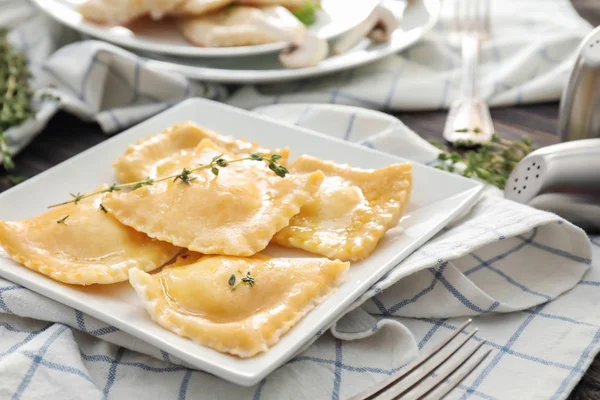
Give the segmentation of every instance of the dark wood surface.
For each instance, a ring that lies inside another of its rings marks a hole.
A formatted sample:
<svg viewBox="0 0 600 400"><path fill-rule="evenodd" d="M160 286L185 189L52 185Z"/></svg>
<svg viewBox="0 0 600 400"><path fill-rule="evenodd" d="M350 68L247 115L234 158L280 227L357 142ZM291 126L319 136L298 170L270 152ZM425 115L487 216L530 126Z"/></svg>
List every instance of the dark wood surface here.
<svg viewBox="0 0 600 400"><path fill-rule="evenodd" d="M107 138L97 125L83 122L69 115L62 113L56 116L43 131L15 160L17 167L11 174L27 177L31 177L101 142ZM513 139L526 135L530 136L538 146L545 146L556 142L558 103L547 103L527 106L498 108L492 110L496 131L506 138ZM446 116L446 112L402 112L396 114L406 124L425 138L440 138ZM575 400L600 400L600 358L598 356L569 398ZM582 16L595 26L600 25L600 0L571 0ZM0 169L0 192L11 187L6 172Z"/></svg>

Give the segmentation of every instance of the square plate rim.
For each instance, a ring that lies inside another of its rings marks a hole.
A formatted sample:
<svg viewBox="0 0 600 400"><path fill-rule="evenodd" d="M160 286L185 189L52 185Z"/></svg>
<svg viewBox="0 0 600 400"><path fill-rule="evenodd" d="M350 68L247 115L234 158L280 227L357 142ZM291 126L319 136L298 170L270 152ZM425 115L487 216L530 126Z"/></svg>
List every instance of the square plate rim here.
<svg viewBox="0 0 600 400"><path fill-rule="evenodd" d="M36 182L50 174L56 169L77 161L92 152L103 152L104 146L108 148L123 135L127 136L130 131L140 129L140 125L150 125L166 118L172 113L176 113L185 108L208 104L212 107L220 108L226 112L246 115L255 119L261 120L309 135L317 137L321 140L338 143L357 148L364 152L370 152L380 155L384 155L391 160L395 159L401 162L410 160L353 143L305 128L291 125L269 117L203 98L190 98L142 122L134 125L118 134L64 161L32 178L22 185L35 186ZM452 212L447 214L435 228L428 231L385 263L376 279L368 279L376 282L404 259L421 246L461 213L475 204L484 187L481 183L451 173L453 179L461 179L469 183L469 187L449 197L462 196L468 195ZM205 372L209 372L222 378L243 386L249 386L254 385L274 370L282 365L309 341L312 336L304 334L304 339L299 341L287 351L282 351L269 363L263 368L249 373L225 367L220 368L222 372L211 371L211 368L202 367ZM92 308L71 305L55 298L60 297L68 297L67 295L50 293L56 290L42 288L42 290L32 290L74 308L85 312L94 317L107 322L105 317L99 318ZM336 312L330 312L327 317L322 320L327 322L321 325L327 326L337 318L352 304L373 284L364 287L357 296L349 296L342 303L347 305ZM116 316L110 316L110 324L114 325L123 331L136 337L140 337L139 330L135 332L135 328L129 329L126 321L120 322L120 318ZM412 164L439 174L450 174L425 165L413 162ZM10 194L21 185L18 185L0 194L0 200ZM160 347L145 338L141 340L155 347ZM183 360L195 364L188 360L195 357L183 357L173 354ZM217 365L217 363L208 361L203 364ZM40 286L34 282L33 286ZM48 296L45 292L53 294ZM198 356L194 359L201 360Z"/></svg>

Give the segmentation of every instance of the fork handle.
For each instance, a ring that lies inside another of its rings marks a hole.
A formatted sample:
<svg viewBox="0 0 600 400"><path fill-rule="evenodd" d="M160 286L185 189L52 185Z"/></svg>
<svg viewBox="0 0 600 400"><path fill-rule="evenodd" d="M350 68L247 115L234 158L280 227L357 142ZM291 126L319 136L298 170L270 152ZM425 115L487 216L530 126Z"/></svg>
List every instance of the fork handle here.
<svg viewBox="0 0 600 400"><path fill-rule="evenodd" d="M461 89L462 95L466 98L472 98L477 95L476 80L476 75L479 58L479 36L475 33L463 34L462 43L462 56L463 64L462 85Z"/></svg>

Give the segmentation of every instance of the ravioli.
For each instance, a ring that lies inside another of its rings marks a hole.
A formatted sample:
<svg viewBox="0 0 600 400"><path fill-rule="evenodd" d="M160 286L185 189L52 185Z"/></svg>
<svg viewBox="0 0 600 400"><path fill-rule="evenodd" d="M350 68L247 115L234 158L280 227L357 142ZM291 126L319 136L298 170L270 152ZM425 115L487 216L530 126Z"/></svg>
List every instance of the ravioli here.
<svg viewBox="0 0 600 400"><path fill-rule="evenodd" d="M180 4L171 12L171 15L178 16L200 16L227 6L233 3L235 0L185 0Z"/></svg>
<svg viewBox="0 0 600 400"><path fill-rule="evenodd" d="M210 139L225 151L237 157L257 153L267 156L278 154L283 157L278 161L284 165L289 155L289 148L279 149L267 149L241 139L221 135L200 127L192 122L186 121L140 141L136 144L128 147L125 153L116 160L113 165L118 180L122 182L135 182L146 179L148 177L153 178L174 172L173 170L179 167L181 158L192 154L200 142L204 139Z"/></svg>
<svg viewBox="0 0 600 400"><path fill-rule="evenodd" d="M306 29L298 19L285 8L277 6L261 8L242 6L237 5L213 13L195 18L189 18L181 19L178 23L179 28L187 40L199 46L206 47L226 47L243 46L264 44L292 38L298 40L304 36ZM286 37L281 37L282 33Z"/></svg>
<svg viewBox="0 0 600 400"><path fill-rule="evenodd" d="M316 5L320 5L320 0L238 0L237 2L244 5L261 6L273 6L278 5L293 10L303 8L307 3L311 3Z"/></svg>
<svg viewBox="0 0 600 400"><path fill-rule="evenodd" d="M103 24L114 25L121 25L126 24L138 18L149 14L153 19L159 19L179 5L184 0L87 0L78 6L77 10L86 19Z"/></svg>
<svg viewBox="0 0 600 400"><path fill-rule="evenodd" d="M314 253L346 261L358 261L368 256L374 249L387 230L398 222L409 200L412 183L412 167L410 163L397 164L374 170L363 170L303 155L291 166L290 171L297 173L306 173L318 170L322 171L326 176L318 192L311 201L303 206L299 214L293 217L289 225L277 233L273 239L274 243L290 247L298 248Z"/></svg>
<svg viewBox="0 0 600 400"><path fill-rule="evenodd" d="M182 250L170 244L155 240L120 223L110 214L99 209L103 196L97 196L81 200L77 205L71 204L60 206L35 217L20 221L0 221L0 244L11 257L28 268L46 275L55 280L75 285L109 284L128 280L128 270L134 267L146 271L151 271L162 266Z"/></svg>
<svg viewBox="0 0 600 400"><path fill-rule="evenodd" d="M151 237L206 254L216 254L242 256L250 256L264 249L277 231L281 230L318 189L324 177L321 171L295 175L282 178L275 175L263 161L248 160L222 167L216 176L209 170L201 170L193 173L194 179L186 184L180 181L164 180L128 193L116 192L108 196L103 204L120 222L147 234ZM194 154L186 160L189 166L208 163L215 157L224 152L209 140L205 139L198 146ZM224 159L231 159L231 154L224 154Z"/></svg>
<svg viewBox="0 0 600 400"><path fill-rule="evenodd" d="M337 287L349 267L349 263L321 258L271 258L261 255L245 258L222 256L204 256L194 252L181 257L173 264L153 275L134 269L129 274L131 283L153 320L170 331L221 352L225 352L241 357L251 357L266 350L274 344L293 326ZM248 274L254 279L252 286L239 280ZM229 280L235 274L235 283ZM234 283L235 289L229 284Z"/></svg>

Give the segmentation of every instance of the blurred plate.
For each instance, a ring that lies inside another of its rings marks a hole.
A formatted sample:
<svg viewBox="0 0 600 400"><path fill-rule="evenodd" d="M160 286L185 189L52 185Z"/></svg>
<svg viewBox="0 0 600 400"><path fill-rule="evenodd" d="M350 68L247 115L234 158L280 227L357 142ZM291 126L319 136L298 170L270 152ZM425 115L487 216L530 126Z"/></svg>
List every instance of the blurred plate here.
<svg viewBox="0 0 600 400"><path fill-rule="evenodd" d="M130 49L183 57L232 57L254 55L276 52L286 47L286 43L280 42L261 45L217 48L198 47L186 41L180 33L173 22L168 20L157 21L143 20L127 26L105 26L85 20L74 8L85 0L32 0L36 5L47 14L61 23L92 37L119 45ZM362 0L353 2L350 8L345 0L321 0L321 9L318 14L317 22L308 29L324 39L330 39L345 33L365 19L380 0Z"/></svg>
<svg viewBox="0 0 600 400"><path fill-rule="evenodd" d="M262 83L284 81L313 77L357 67L376 61L405 49L409 47L421 39L438 21L441 7L440 0L410 0L407 5L402 1L389 0L385 2L401 19L401 28L395 32L391 40L387 43L375 44L366 39L344 54L329 57L314 67L299 69L285 69L279 61L278 54L249 57L234 60L228 59L187 59L165 56L149 53L137 53L147 59L147 66L166 71L181 74L191 79L227 83Z"/></svg>

